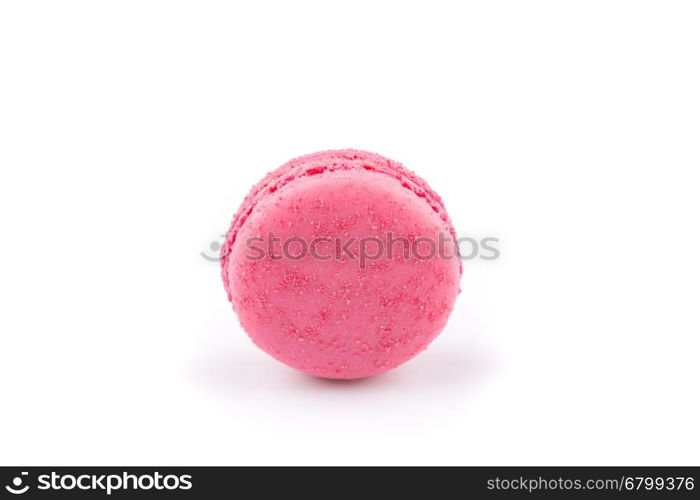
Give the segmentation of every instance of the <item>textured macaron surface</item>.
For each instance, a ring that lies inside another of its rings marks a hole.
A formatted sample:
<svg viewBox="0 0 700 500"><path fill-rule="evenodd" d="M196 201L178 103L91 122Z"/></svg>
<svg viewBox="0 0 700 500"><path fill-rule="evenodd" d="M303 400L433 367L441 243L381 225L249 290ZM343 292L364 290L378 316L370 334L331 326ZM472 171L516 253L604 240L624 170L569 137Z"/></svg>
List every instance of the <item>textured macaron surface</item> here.
<svg viewBox="0 0 700 500"><path fill-rule="evenodd" d="M397 163L375 154L355 150L324 151L295 159L267 175L247 196L234 218L221 252L222 276L227 294L242 325L256 345L285 364L312 375L333 378L359 378L382 373L401 364L425 349L444 327L459 292L461 265L454 246L454 231L441 199L423 180Z"/></svg>

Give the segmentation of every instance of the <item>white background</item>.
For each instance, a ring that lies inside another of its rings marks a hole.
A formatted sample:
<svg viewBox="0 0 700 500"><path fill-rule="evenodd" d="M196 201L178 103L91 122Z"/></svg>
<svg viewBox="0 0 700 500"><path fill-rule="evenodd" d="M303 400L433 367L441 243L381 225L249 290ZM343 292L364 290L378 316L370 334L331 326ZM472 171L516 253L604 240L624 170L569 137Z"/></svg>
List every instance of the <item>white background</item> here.
<svg viewBox="0 0 700 500"><path fill-rule="evenodd" d="M8 1L0 7L0 456L1 464L700 464L699 178L700 158L700 3L689 1L598 1L372 2ZM325 148L363 148L397 159L427 179L442 196L460 234L499 237L502 259L467 263L455 311L442 335L419 358L384 376L352 383L321 381L290 370L255 348L240 328L221 285L218 265L200 257L219 239L251 184L289 158Z"/></svg>

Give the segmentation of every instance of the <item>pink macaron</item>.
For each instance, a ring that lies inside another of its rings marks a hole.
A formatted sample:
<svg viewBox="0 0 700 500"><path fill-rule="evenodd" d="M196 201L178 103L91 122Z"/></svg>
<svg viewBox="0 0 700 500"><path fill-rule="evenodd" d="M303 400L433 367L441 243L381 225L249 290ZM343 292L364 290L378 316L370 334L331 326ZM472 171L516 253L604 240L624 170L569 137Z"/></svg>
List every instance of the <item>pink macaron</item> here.
<svg viewBox="0 0 700 500"><path fill-rule="evenodd" d="M439 196L422 179L396 162L379 155L357 150L335 150L311 154L292 160L272 172L254 186L235 215L221 251L222 276L227 295L246 332L257 346L283 363L308 374L329 378L352 379L379 374L402 364L424 350L445 326L459 292L461 265L451 221Z"/></svg>

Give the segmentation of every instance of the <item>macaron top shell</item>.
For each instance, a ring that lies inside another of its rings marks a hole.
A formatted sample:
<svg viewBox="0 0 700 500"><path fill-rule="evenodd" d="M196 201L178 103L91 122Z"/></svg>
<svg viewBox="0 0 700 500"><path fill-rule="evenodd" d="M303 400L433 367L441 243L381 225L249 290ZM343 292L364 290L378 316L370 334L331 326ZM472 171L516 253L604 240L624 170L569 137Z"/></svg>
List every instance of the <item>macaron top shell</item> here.
<svg viewBox="0 0 700 500"><path fill-rule="evenodd" d="M223 284L244 329L259 347L286 364L312 375L334 378L358 378L381 373L408 360L424 349L444 327L459 290L461 263L454 251L454 231L440 197L421 179L397 163L375 154L352 150L318 152L291 161L271 173L253 188L234 218L221 254ZM440 240L448 248L438 256Z"/></svg>

